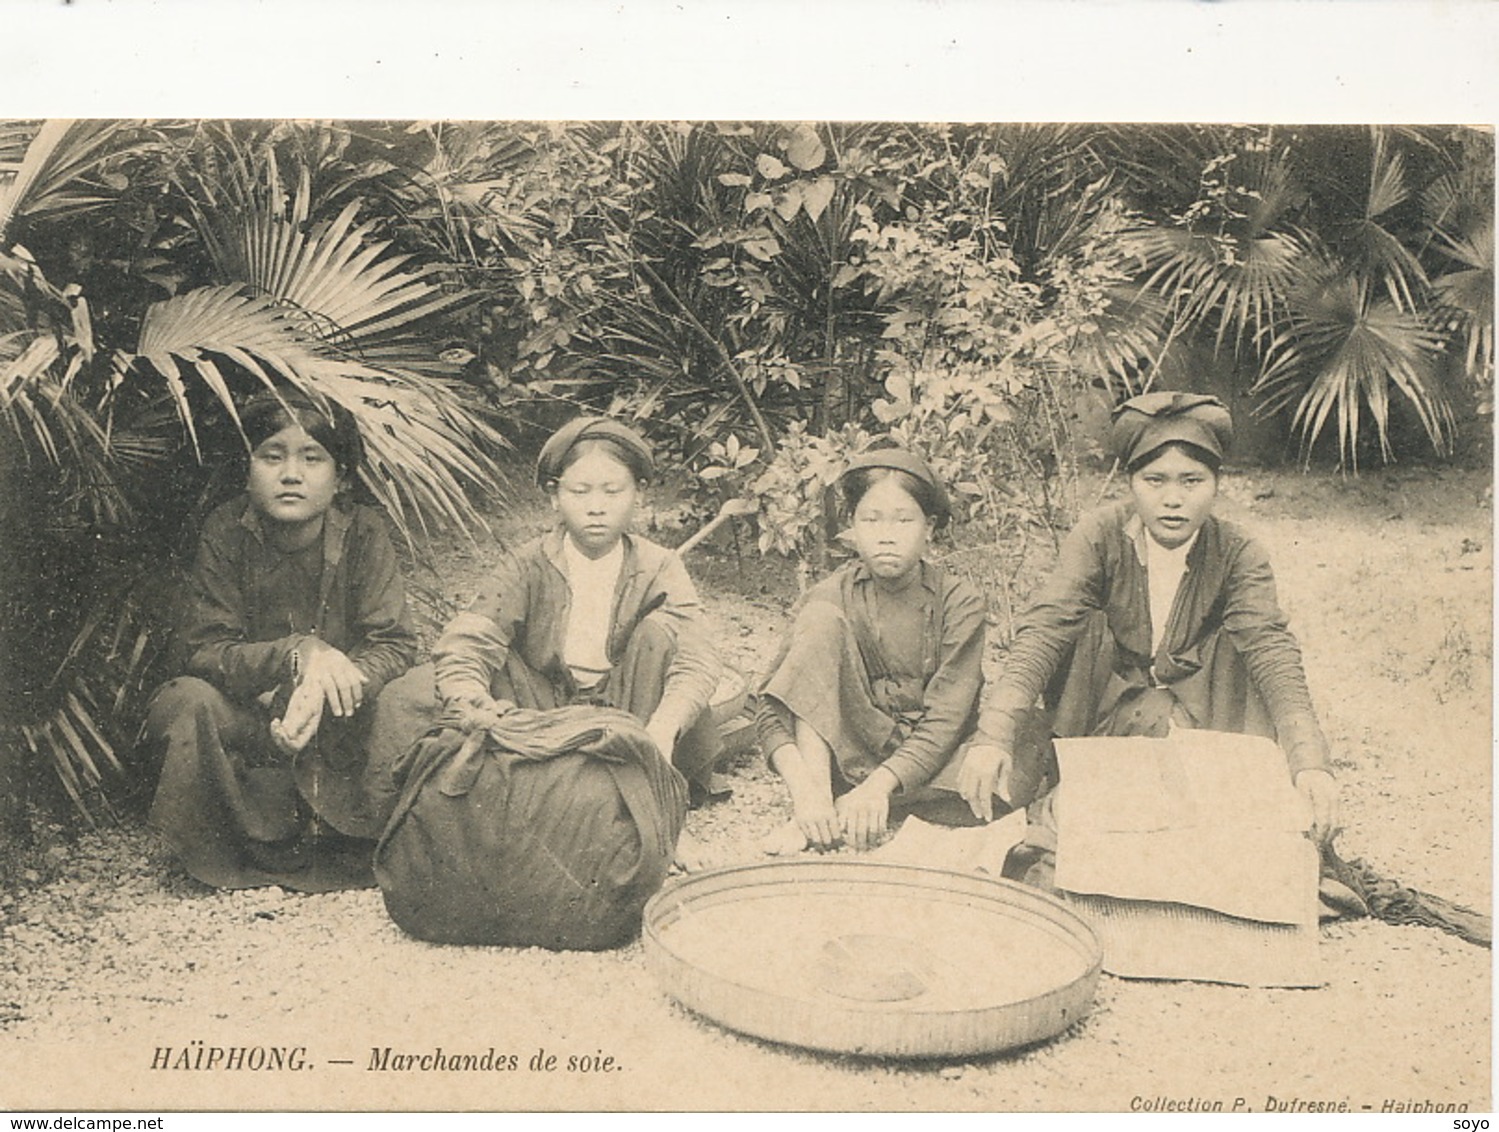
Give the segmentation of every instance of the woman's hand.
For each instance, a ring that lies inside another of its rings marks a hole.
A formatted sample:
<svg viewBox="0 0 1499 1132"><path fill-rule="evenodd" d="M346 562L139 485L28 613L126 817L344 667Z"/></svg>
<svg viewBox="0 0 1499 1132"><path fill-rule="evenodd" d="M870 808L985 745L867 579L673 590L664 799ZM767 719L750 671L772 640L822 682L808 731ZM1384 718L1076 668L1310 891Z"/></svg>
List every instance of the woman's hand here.
<svg viewBox="0 0 1499 1132"><path fill-rule="evenodd" d="M969 746L958 775L958 793L968 804L975 817L986 822L993 821L993 796L998 792L1003 799L1008 793L1012 757L1009 753L994 745L976 743Z"/></svg>
<svg viewBox="0 0 1499 1132"><path fill-rule="evenodd" d="M804 839L803 845L793 846L794 838L778 833L772 835L769 851L775 855L799 851L809 845L820 850L831 849L840 839L838 813L834 806L830 781L826 774L817 775L808 765L799 747L793 743L786 743L771 753L770 763L785 782L791 797L793 813L792 823Z"/></svg>
<svg viewBox="0 0 1499 1132"><path fill-rule="evenodd" d="M1339 832L1338 819L1339 790L1336 781L1328 771L1318 768L1309 768L1298 772L1293 779L1295 787L1307 801L1311 809L1312 821L1310 832L1312 838L1320 844L1327 844Z"/></svg>
<svg viewBox="0 0 1499 1132"><path fill-rule="evenodd" d="M679 736L679 730L674 723L654 716L644 725L646 731L665 760L671 762L675 746Z"/></svg>
<svg viewBox="0 0 1499 1132"><path fill-rule="evenodd" d="M285 754L294 755L303 750L316 734L321 722L324 704L322 692L304 681L293 690L281 719L271 720L270 733L277 747Z"/></svg>
<svg viewBox="0 0 1499 1132"><path fill-rule="evenodd" d="M893 773L883 767L878 767L857 787L837 799L835 809L844 839L856 849L861 851L872 847L887 827L890 795L900 785Z"/></svg>
<svg viewBox="0 0 1499 1132"><path fill-rule="evenodd" d="M793 819L807 841L812 847L822 850L832 849L840 839L838 812L830 795L825 799L820 799L793 806Z"/></svg>
<svg viewBox="0 0 1499 1132"><path fill-rule="evenodd" d="M298 691L308 687L315 689L336 717L350 717L362 706L367 678L354 662L344 653L331 645L323 644L313 649L305 658Z"/></svg>

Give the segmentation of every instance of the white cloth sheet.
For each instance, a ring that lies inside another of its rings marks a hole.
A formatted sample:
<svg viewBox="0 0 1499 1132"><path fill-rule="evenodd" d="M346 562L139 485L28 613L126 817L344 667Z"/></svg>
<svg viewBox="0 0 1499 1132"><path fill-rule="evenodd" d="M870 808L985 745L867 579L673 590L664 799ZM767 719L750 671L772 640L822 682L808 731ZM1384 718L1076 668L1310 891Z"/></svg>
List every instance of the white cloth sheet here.
<svg viewBox="0 0 1499 1132"><path fill-rule="evenodd" d="M1090 915L1105 941L1105 970L1122 975L1288 986L1317 985L1318 861L1315 845L1304 835L1310 818L1303 800L1291 785L1283 753L1269 740L1247 736L1186 729L1166 738L1093 738L1057 740L1061 783L1055 805L1057 831L1056 884Z"/></svg>

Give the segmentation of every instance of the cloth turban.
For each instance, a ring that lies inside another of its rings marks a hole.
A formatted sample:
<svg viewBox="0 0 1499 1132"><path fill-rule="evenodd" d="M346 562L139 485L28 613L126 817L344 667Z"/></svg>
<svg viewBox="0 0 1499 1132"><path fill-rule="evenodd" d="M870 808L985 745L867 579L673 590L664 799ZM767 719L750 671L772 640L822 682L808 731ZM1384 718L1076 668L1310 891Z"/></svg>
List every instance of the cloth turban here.
<svg viewBox="0 0 1499 1132"><path fill-rule="evenodd" d="M627 457L631 471L640 479L652 479L655 471L654 457L649 446L640 434L628 426L611 418L583 416L575 419L557 430L544 445L538 457L536 469L536 482L543 487L558 478L563 468L567 454L578 444L588 439L606 439L619 446Z"/></svg>
<svg viewBox="0 0 1499 1132"><path fill-rule="evenodd" d="M860 469L888 468L903 471L930 487L933 502L937 513L933 516L939 527L946 524L951 515L951 505L945 487L923 459L909 450L893 446L869 449L854 457L840 479Z"/></svg>
<svg viewBox="0 0 1499 1132"><path fill-rule="evenodd" d="M1127 468L1135 466L1167 443L1184 442L1206 451L1221 461L1232 442L1233 424L1228 410L1220 400L1211 396L1172 392L1159 392L1137 396L1126 401L1114 410L1111 438L1113 452Z"/></svg>

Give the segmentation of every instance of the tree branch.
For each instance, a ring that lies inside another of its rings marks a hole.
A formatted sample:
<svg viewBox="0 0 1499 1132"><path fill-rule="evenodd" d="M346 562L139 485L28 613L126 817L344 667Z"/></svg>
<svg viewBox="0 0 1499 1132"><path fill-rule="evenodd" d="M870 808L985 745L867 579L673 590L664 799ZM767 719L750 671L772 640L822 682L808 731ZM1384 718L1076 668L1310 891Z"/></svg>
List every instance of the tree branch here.
<svg viewBox="0 0 1499 1132"><path fill-rule="evenodd" d="M643 259L636 264L674 304L687 322L716 354L721 364L731 377L752 417L766 453L773 453L775 448L774 436L748 385L719 340L706 328L686 304L648 263Z"/></svg>

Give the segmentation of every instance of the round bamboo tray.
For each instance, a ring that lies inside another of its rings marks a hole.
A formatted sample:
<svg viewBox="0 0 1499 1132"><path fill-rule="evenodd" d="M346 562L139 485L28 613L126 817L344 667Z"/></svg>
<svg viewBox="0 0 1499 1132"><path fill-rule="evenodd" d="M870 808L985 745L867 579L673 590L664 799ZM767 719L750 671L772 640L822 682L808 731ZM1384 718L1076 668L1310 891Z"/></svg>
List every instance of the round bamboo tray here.
<svg viewBox="0 0 1499 1132"><path fill-rule="evenodd" d="M888 1057L958 1057L999 1051L1051 1038L1087 1014L1103 960L1099 939L1088 925L1058 900L1023 885L974 873L863 861L796 861L737 866L688 877L655 895L644 910L643 942L648 965L669 994L690 1009L734 1030L772 1041L825 1051Z"/></svg>

